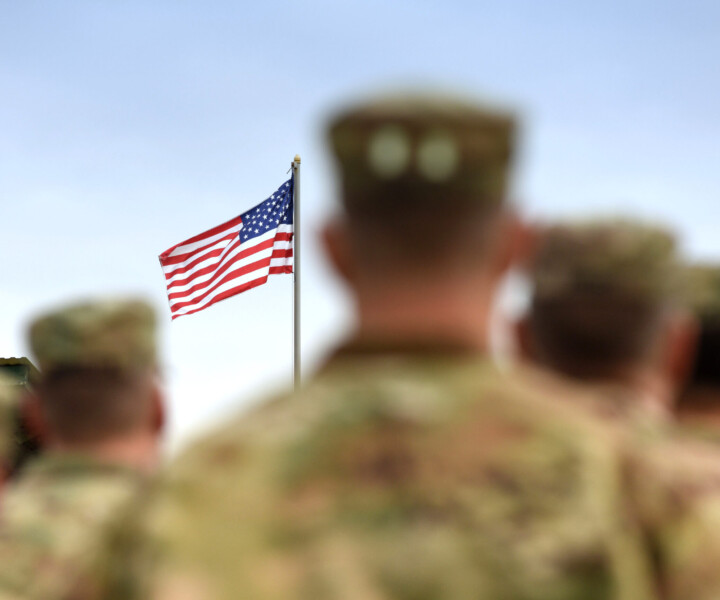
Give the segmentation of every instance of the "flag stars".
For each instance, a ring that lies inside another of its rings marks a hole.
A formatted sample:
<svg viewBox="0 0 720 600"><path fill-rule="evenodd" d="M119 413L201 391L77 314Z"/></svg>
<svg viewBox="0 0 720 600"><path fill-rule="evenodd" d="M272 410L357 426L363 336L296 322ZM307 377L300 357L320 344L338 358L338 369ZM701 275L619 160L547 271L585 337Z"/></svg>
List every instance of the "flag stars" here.
<svg viewBox="0 0 720 600"><path fill-rule="evenodd" d="M241 243L252 240L258 236L272 233L282 224L292 225L292 207L291 184L287 182L261 204L251 209L242 215L244 227L239 236Z"/></svg>

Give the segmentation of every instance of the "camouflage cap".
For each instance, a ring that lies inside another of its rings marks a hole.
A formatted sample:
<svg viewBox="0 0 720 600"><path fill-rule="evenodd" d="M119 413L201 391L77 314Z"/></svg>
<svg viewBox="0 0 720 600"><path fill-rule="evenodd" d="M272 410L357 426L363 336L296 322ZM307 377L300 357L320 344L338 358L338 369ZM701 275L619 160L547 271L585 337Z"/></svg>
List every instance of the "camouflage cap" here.
<svg viewBox="0 0 720 600"><path fill-rule="evenodd" d="M148 303L137 299L110 299L80 303L61 308L39 317L30 325L29 336L32 349L43 372L62 367L115 367L129 370L153 367L157 364L156 345L156 319L154 311Z"/></svg>
<svg viewBox="0 0 720 600"><path fill-rule="evenodd" d="M428 204L435 208L439 202L497 207L504 201L507 191L515 130L515 119L510 113L488 108L458 97L421 94L408 94L382 97L344 112L329 124L329 138L342 176L343 198L346 208L356 210L371 205L373 209L409 200L415 205Z"/></svg>
<svg viewBox="0 0 720 600"><path fill-rule="evenodd" d="M14 384L13 380L0 373L0 467L8 467L13 452L15 415L17 407L18 386Z"/></svg>
<svg viewBox="0 0 720 600"><path fill-rule="evenodd" d="M570 224L561 224L548 228L543 234L532 270L535 299L554 300L578 293L607 294L637 301L654 303L674 298L679 294L681 272L675 237L667 229L629 220L600 220Z"/></svg>

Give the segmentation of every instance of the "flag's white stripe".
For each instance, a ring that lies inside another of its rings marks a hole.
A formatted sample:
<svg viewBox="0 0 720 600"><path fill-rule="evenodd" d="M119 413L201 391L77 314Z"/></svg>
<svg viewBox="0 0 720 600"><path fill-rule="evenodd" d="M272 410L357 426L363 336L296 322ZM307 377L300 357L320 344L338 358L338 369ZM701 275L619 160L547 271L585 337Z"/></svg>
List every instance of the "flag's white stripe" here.
<svg viewBox="0 0 720 600"><path fill-rule="evenodd" d="M280 257L272 258L270 265L272 267L287 266L292 264L293 260L292 256L288 257Z"/></svg>
<svg viewBox="0 0 720 600"><path fill-rule="evenodd" d="M232 230L239 231L242 226L242 223L237 223L227 227L215 234L189 244L184 244L174 249L168 256L173 257L192 252L224 237L231 233Z"/></svg>
<svg viewBox="0 0 720 600"><path fill-rule="evenodd" d="M217 288L210 294L200 302L187 305L175 311L171 304L171 310L173 314L178 316L205 306L213 300L215 296L226 291L240 286L256 279L263 278L269 275L269 266L265 266L252 272L226 282Z"/></svg>
<svg viewBox="0 0 720 600"><path fill-rule="evenodd" d="M291 256L289 257L280 257L271 259L271 267L289 266L293 266L293 257Z"/></svg>

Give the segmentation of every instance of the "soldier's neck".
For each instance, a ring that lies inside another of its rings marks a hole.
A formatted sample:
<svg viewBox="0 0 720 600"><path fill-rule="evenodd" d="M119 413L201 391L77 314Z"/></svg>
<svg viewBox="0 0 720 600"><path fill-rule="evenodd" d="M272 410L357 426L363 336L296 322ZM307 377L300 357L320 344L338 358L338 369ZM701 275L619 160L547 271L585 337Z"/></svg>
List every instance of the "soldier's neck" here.
<svg viewBox="0 0 720 600"><path fill-rule="evenodd" d="M357 338L379 341L386 340L395 342L420 340L426 342L450 343L479 352L486 352L489 347L490 316L492 301L492 293L474 294L453 293L445 289L438 289L434 285L423 288L398 287L390 290L374 290L357 295L358 323Z"/></svg>

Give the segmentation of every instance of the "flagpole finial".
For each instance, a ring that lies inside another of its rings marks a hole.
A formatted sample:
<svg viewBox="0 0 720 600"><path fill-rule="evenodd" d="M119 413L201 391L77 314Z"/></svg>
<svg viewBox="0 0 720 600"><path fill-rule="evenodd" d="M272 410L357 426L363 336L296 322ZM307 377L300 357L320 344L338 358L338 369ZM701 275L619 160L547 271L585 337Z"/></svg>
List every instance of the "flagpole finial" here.
<svg viewBox="0 0 720 600"><path fill-rule="evenodd" d="M301 162L301 158L299 154L296 154L294 160L295 163L299 163Z"/></svg>

